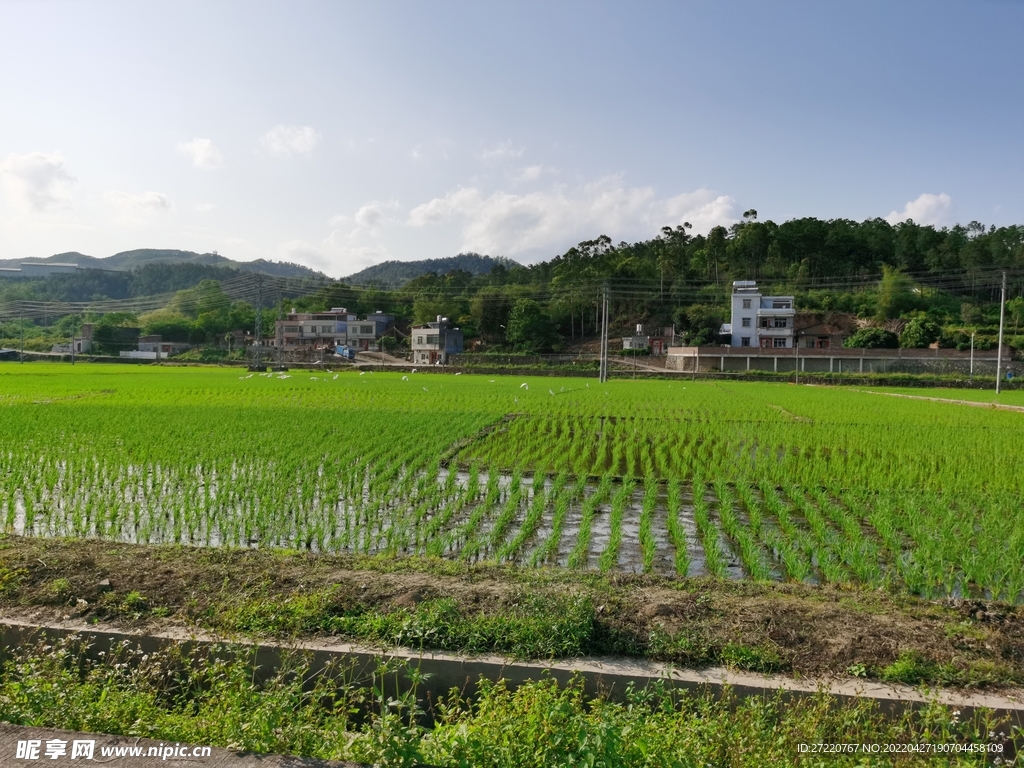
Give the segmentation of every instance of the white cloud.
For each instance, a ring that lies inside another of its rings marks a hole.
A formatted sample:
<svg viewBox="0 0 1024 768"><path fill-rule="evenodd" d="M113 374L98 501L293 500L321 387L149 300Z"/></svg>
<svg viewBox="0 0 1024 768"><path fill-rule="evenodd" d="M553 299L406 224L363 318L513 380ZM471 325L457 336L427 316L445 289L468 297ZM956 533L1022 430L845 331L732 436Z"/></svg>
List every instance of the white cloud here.
<svg viewBox="0 0 1024 768"><path fill-rule="evenodd" d="M717 195L705 189L700 189L692 193L684 193L668 199L660 206L654 206L654 210L647 220L659 228L665 224L657 224L655 217L659 216L667 224L674 226L688 221L693 227L694 232L705 234L716 226L728 226L739 220L734 214L735 201L731 196Z"/></svg>
<svg viewBox="0 0 1024 768"><path fill-rule="evenodd" d="M354 217L355 222L358 228L370 231L373 231L386 221L388 211L397 208L397 203L383 203L374 201L361 207L356 213Z"/></svg>
<svg viewBox="0 0 1024 768"><path fill-rule="evenodd" d="M261 144L266 151L275 156L286 156L310 154L323 138L318 131L309 126L295 126L277 125L261 138Z"/></svg>
<svg viewBox="0 0 1024 768"><path fill-rule="evenodd" d="M212 203L196 203L194 206L195 210L202 213L211 211L216 208L216 204Z"/></svg>
<svg viewBox="0 0 1024 768"><path fill-rule="evenodd" d="M138 194L132 194L117 190L111 190L103 194L104 200L114 213L116 219L124 223L138 225L146 224L155 215L173 211L173 205L168 197L164 194L150 191Z"/></svg>
<svg viewBox="0 0 1024 768"><path fill-rule="evenodd" d="M17 205L38 212L51 207L70 203L72 199L72 188L76 180L67 170L65 160L61 153L56 151L52 153L34 152L23 154L10 154L0 165L0 174L9 197Z"/></svg>
<svg viewBox="0 0 1024 768"><path fill-rule="evenodd" d="M396 201L383 202L374 200L360 207L354 215L341 214L334 216L330 221L331 226L340 229L345 228L350 229L352 236L361 233L376 234L382 225L395 222L390 212L397 210L399 206Z"/></svg>
<svg viewBox="0 0 1024 768"><path fill-rule="evenodd" d="M292 262L302 263L334 276L344 276L391 257L386 248L379 244L361 245L353 244L344 233L334 232L322 242L316 243L300 239L284 243L279 246L279 258Z"/></svg>
<svg viewBox="0 0 1024 768"><path fill-rule="evenodd" d="M480 159L491 161L508 159L521 157L524 153L524 149L513 145L513 141L509 140L484 149L480 155Z"/></svg>
<svg viewBox="0 0 1024 768"><path fill-rule="evenodd" d="M914 200L907 202L902 212L892 211L885 219L892 225L909 219L918 224L940 226L951 222L952 201L949 195L944 193L937 195L924 193Z"/></svg>
<svg viewBox="0 0 1024 768"><path fill-rule="evenodd" d="M537 181L545 174L554 172L551 168L543 165L533 165L522 168L516 175L514 179L518 182L526 182Z"/></svg>
<svg viewBox="0 0 1024 768"><path fill-rule="evenodd" d="M177 151L181 154L190 158L196 168L211 169L222 167L224 163L223 157L220 151L210 139L197 137L188 142L182 142L177 145Z"/></svg>
<svg viewBox="0 0 1024 768"><path fill-rule="evenodd" d="M383 230L389 226L403 223L396 215L400 205L395 201L380 201L374 200L363 205L353 214L340 214L333 217L329 223L333 229L327 238L318 244L301 241L289 242L286 247L296 260L311 263L329 274L342 275L350 274L378 262L392 257L382 241Z"/></svg>
<svg viewBox="0 0 1024 768"><path fill-rule="evenodd" d="M689 221L697 232L734 222L734 199L703 189L661 200L650 187L625 187L618 177L608 177L575 189L559 186L551 190L519 195L501 191L486 195L474 187L464 187L413 208L407 220L409 226L423 227L454 221L462 224L462 249L504 255L563 248L580 238L590 238L602 233L618 238L652 237L663 226Z"/></svg>

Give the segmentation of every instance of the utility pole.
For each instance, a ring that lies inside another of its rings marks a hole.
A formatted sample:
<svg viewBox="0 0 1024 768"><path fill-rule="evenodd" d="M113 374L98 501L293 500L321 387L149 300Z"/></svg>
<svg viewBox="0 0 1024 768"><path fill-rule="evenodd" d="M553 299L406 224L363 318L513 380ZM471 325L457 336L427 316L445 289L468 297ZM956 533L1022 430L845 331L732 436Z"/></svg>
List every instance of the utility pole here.
<svg viewBox="0 0 1024 768"><path fill-rule="evenodd" d="M799 383L799 340L795 332L794 333L795 364L795 384L798 385Z"/></svg>
<svg viewBox="0 0 1024 768"><path fill-rule="evenodd" d="M605 298L604 291L602 291L600 304L599 347L599 383L604 383L604 333L605 307Z"/></svg>
<svg viewBox="0 0 1024 768"><path fill-rule="evenodd" d="M277 346L277 363L279 368L283 365L283 361L282 357L283 353L283 333ZM277 319L279 323L283 318L283 292L279 292L278 313ZM275 338L277 335L275 332Z"/></svg>
<svg viewBox="0 0 1024 768"><path fill-rule="evenodd" d="M255 276L256 284L255 330L255 340L256 350L254 358L254 368L261 368L262 344L262 274L257 272Z"/></svg>
<svg viewBox="0 0 1024 768"><path fill-rule="evenodd" d="M969 381L973 383L974 356L974 341L976 332L972 332L971 336L970 359Z"/></svg>
<svg viewBox="0 0 1024 768"><path fill-rule="evenodd" d="M1006 292L1006 272L1003 270L1002 277L1000 308L1000 317L997 354L996 383L996 395L1000 394L1001 386L1002 352L1003 346Z"/></svg>
<svg viewBox="0 0 1024 768"><path fill-rule="evenodd" d="M609 305L607 285L602 288L602 323L600 347L599 378L600 383L606 383L608 379L608 321Z"/></svg>
<svg viewBox="0 0 1024 768"><path fill-rule="evenodd" d="M23 302L19 301L20 331L20 353L19 360L22 365L24 362L24 307Z"/></svg>

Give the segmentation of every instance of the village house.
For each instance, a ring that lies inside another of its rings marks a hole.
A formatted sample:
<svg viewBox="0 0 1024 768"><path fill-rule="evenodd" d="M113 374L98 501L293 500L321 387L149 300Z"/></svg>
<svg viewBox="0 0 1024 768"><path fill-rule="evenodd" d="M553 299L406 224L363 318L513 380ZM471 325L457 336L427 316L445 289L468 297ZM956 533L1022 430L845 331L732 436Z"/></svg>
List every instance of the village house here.
<svg viewBox="0 0 1024 768"><path fill-rule="evenodd" d="M844 340L855 333L857 329L856 317L848 313L838 312L809 312L799 311L795 318L795 332L799 345L805 349L833 349L842 348Z"/></svg>
<svg viewBox="0 0 1024 768"><path fill-rule="evenodd" d="M313 313L298 313L293 311L275 323L275 334L274 345L284 351L333 349L345 346L358 350L372 350L380 338L394 323L394 317L377 311L360 320L345 308L333 308L328 311Z"/></svg>
<svg viewBox="0 0 1024 768"><path fill-rule="evenodd" d="M637 324L635 334L622 337L622 350L633 350L648 349L651 355L656 356L664 354L674 341L675 332L673 327L656 328L653 335L646 332L644 324Z"/></svg>
<svg viewBox="0 0 1024 768"><path fill-rule="evenodd" d="M795 341L794 328L795 313L793 296L764 296L760 292L755 281L734 281L731 308L731 322L722 326L720 333L731 338L730 347L753 347L779 349L793 347Z"/></svg>
<svg viewBox="0 0 1024 768"><path fill-rule="evenodd" d="M51 352L63 354L86 354L90 352L92 348L92 335L93 323L85 323L81 326L79 334L74 336L70 342L52 345Z"/></svg>
<svg viewBox="0 0 1024 768"><path fill-rule="evenodd" d="M450 323L448 318L437 316L436 322L432 322L422 325L414 326L411 331L411 344L414 363L428 365L447 364L449 355L462 353L464 344L463 333L460 329L450 327Z"/></svg>

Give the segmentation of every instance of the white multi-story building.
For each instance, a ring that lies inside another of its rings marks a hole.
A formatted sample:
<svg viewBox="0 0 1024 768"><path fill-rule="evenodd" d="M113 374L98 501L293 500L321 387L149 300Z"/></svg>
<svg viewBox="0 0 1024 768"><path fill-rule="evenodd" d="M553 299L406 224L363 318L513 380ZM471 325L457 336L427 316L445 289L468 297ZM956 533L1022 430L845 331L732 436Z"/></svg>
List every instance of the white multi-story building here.
<svg viewBox="0 0 1024 768"><path fill-rule="evenodd" d="M449 355L463 353L463 332L457 328L451 328L448 319L437 315L437 321L411 328L411 344L414 363L431 365L438 364L447 364Z"/></svg>
<svg viewBox="0 0 1024 768"><path fill-rule="evenodd" d="M755 281L734 281L733 286L731 314L731 323L723 328L723 335L731 335L731 347L790 348L794 346L794 327L795 313L793 296L762 296Z"/></svg>

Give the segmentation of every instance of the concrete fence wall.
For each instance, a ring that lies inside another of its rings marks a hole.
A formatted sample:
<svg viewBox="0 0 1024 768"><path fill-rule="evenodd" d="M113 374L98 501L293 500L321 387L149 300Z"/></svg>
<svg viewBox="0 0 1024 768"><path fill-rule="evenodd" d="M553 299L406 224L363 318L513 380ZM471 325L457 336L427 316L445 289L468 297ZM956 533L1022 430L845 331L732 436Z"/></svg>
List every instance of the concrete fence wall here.
<svg viewBox="0 0 1024 768"><path fill-rule="evenodd" d="M699 371L744 372L748 371L829 373L860 374L876 373L945 374L969 375L972 367L970 353L944 349L910 350L864 350L856 349L804 350L788 350L782 353L771 350L713 347L670 347L666 361L666 369L691 372L695 369ZM996 371L996 353L992 351L974 354L973 373L980 376L994 376ZM1004 370L1015 375L1024 373L1021 359L1011 357L1010 349L1004 349Z"/></svg>

